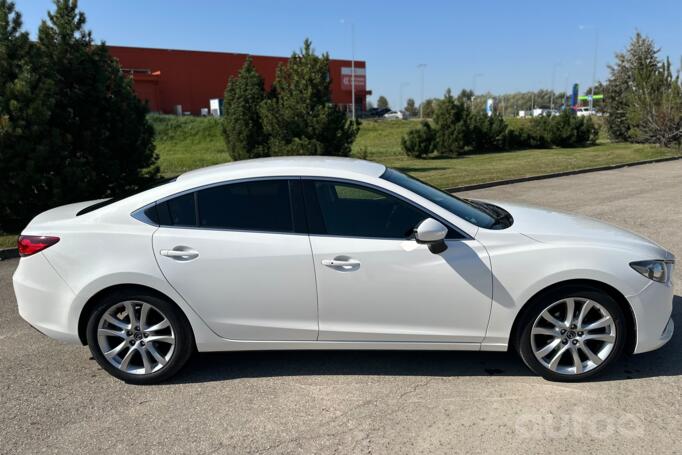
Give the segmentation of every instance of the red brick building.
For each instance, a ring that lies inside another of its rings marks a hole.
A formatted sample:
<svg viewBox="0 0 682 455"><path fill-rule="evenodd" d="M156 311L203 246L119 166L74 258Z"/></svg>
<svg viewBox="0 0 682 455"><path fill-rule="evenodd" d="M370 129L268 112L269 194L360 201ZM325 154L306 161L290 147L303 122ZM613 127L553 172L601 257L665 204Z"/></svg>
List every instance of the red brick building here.
<svg viewBox="0 0 682 455"><path fill-rule="evenodd" d="M247 54L159 49L113 46L109 46L110 53L120 62L122 69L133 77L135 91L140 99L147 100L151 111L169 114L181 112L187 112L193 115L199 115L202 109L210 109L209 100L223 97L228 78L238 73L247 58ZM352 107L351 73L351 60L331 60L329 67L333 102L347 111ZM265 81L266 89L270 88L275 78L277 66L288 61L287 57L258 56L252 55L253 64ZM366 96L372 93L366 90L365 61L355 61L355 86L356 111L361 112L366 109Z"/></svg>

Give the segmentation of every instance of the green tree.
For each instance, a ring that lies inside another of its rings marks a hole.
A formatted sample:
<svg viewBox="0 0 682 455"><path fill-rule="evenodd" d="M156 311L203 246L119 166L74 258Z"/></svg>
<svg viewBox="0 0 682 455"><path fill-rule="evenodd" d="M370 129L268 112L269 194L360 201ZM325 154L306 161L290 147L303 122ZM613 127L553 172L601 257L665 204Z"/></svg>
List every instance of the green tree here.
<svg viewBox="0 0 682 455"><path fill-rule="evenodd" d="M406 111L409 116L415 117L419 115L419 111L413 98L408 98L405 108L404 107L405 113Z"/></svg>
<svg viewBox="0 0 682 455"><path fill-rule="evenodd" d="M430 98L424 101L420 107L422 115L426 118L433 118L438 103L437 99Z"/></svg>
<svg viewBox="0 0 682 455"><path fill-rule="evenodd" d="M329 73L329 57L326 53L321 56L315 54L310 40L306 39L303 46L298 53L294 52L286 65L279 66L274 87L277 95L261 103L260 112L264 131L269 137L269 147L272 155L325 155L350 156L351 146L357 135L358 124L348 119L346 115L332 104Z"/></svg>
<svg viewBox="0 0 682 455"><path fill-rule="evenodd" d="M224 111L223 134L228 152L233 160L239 160L267 156L269 155L268 144L268 139L264 132L259 111L260 104L266 99L263 80L254 67L251 58L248 57L237 77L230 77L224 96Z"/></svg>
<svg viewBox="0 0 682 455"><path fill-rule="evenodd" d="M451 90L447 89L443 98L438 104L434 117L434 121L437 130L436 135L436 147L439 154L447 156L456 156L463 153L469 138L468 131L466 126L465 119L468 114L465 102L462 101L461 95L456 99L452 94Z"/></svg>
<svg viewBox="0 0 682 455"><path fill-rule="evenodd" d="M626 97L627 111L627 120L630 126L629 134L631 141L654 143L664 146L680 145L682 141L682 89L679 72L674 77L670 61L668 58L654 69L643 66L634 71L632 88Z"/></svg>
<svg viewBox="0 0 682 455"><path fill-rule="evenodd" d="M14 3L6 0L0 0L0 177L0 230L16 232L22 228L30 217L52 200L52 192L46 177L60 169L62 165L50 149L50 131L48 124L53 105L52 96L54 92L52 84L40 78L34 69L39 65L36 46L31 43L27 33L22 30L21 15L16 11Z"/></svg>
<svg viewBox="0 0 682 455"><path fill-rule="evenodd" d="M131 79L123 73L117 61L111 57L105 44L96 44L86 26L86 17L78 8L78 0L55 0L55 9L39 27L37 43L41 59L41 73L54 84L54 107L48 123L52 132L51 144L52 152L59 157L63 167L51 177L55 197L61 202L122 195L146 185L158 176L157 157L154 150L154 131L146 118L147 106L138 99L133 89Z"/></svg>
<svg viewBox="0 0 682 455"><path fill-rule="evenodd" d="M389 103L386 97L382 95L377 99L377 108L380 109L388 109L390 108Z"/></svg>
<svg viewBox="0 0 682 455"><path fill-rule="evenodd" d="M609 135L613 140L626 141L631 140L631 126L628 113L630 100L629 95L635 79L635 74L654 74L659 64L658 54L659 50L651 39L637 32L624 53L616 53L616 65L609 65L610 76L605 87L606 107L607 116L606 123Z"/></svg>

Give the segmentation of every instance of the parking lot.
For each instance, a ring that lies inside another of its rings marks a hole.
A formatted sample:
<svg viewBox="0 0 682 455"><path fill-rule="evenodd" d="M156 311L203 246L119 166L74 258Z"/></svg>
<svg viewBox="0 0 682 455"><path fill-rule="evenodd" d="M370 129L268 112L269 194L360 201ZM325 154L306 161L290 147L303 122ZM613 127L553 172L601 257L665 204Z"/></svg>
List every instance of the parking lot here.
<svg viewBox="0 0 682 455"><path fill-rule="evenodd" d="M34 331L18 317L10 279L18 261L0 262L0 453L81 453L131 451L138 453L361 453L384 454L411 453L508 453L557 451L635 453L679 453L682 427L682 270L677 266L674 317L678 330L671 342L659 351L622 359L610 373L592 382L577 384L551 383L531 375L515 355L502 353L426 352L285 352L204 354L195 356L186 369L171 382L160 386L131 386L114 379L99 368L85 347L61 344ZM464 195L486 199L524 202L591 216L641 233L664 245L682 259L682 161L670 162L478 190Z"/></svg>

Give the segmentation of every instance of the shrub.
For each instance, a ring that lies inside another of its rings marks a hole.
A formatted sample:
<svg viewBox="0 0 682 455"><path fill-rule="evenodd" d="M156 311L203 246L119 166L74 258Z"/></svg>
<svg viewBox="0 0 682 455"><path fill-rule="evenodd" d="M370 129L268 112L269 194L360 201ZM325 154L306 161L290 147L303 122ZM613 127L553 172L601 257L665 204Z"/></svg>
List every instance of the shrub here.
<svg viewBox="0 0 682 455"><path fill-rule="evenodd" d="M427 121L423 121L418 129L416 128L409 131L402 137L401 142L403 150L408 156L416 158L423 158L431 154L435 151L436 141L436 135L434 130Z"/></svg>

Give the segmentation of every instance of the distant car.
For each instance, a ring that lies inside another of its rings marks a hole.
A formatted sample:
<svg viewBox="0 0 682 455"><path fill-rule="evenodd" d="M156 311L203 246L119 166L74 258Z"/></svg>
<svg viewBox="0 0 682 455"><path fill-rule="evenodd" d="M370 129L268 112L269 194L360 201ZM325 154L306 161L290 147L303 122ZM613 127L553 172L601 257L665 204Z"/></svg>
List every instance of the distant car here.
<svg viewBox="0 0 682 455"><path fill-rule="evenodd" d="M362 117L369 118L379 118L383 117L386 113L390 112L390 109L386 108L371 108L362 114Z"/></svg>
<svg viewBox="0 0 682 455"><path fill-rule="evenodd" d="M596 111L592 108L591 110L589 107L580 107L575 109L578 116L589 116L596 115Z"/></svg>
<svg viewBox="0 0 682 455"><path fill-rule="evenodd" d="M389 111L388 113L384 114L383 118L390 119L398 119L402 120L407 118L407 114L405 112L401 111Z"/></svg>
<svg viewBox="0 0 682 455"><path fill-rule="evenodd" d="M658 349L673 337L673 253L637 235L587 218L517 204L461 199L378 163L334 157L288 157L241 161L189 172L168 183L124 199L76 203L53 209L36 216L19 236L20 262L13 279L20 315L40 331L56 339L88 344L95 360L110 374L132 383L153 383L169 378L185 364L193 352L258 350L365 349L516 351L533 371L552 380L577 381L601 372L623 352L640 353ZM32 350L29 342L23 349L30 365Z"/></svg>

